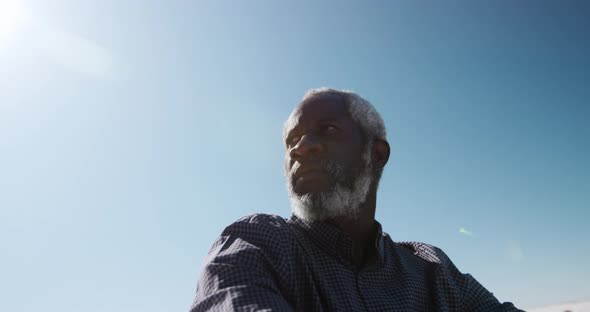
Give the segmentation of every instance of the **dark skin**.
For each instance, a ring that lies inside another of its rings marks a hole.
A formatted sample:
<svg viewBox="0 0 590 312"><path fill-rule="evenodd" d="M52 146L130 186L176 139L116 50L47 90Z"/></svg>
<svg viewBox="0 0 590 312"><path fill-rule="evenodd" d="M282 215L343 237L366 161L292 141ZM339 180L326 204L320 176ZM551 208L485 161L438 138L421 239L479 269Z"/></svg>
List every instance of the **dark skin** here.
<svg viewBox="0 0 590 312"><path fill-rule="evenodd" d="M363 166L362 153L366 144L366 137L362 130L350 116L342 98L337 95L323 95L310 98L300 103L294 110L295 121L291 129L287 129L285 164L288 173L297 162L300 166L290 179L296 193L301 194L327 191L336 183L330 175L320 170L320 161L325 160L332 160L351 172ZM370 242L373 238L375 230L375 216L377 184L374 180L366 200L361 206L359 218L339 217L327 220L349 235L352 240L353 263L360 266L371 256ZM390 150L388 142L384 140L376 139L373 143L371 151L371 161L374 174L385 166L389 158Z"/></svg>

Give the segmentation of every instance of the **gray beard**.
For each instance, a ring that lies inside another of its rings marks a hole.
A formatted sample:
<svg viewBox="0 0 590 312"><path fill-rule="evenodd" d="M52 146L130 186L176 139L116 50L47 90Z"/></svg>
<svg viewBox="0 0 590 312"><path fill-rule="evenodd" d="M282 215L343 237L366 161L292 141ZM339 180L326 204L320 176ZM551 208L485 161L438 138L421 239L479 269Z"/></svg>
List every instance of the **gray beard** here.
<svg viewBox="0 0 590 312"><path fill-rule="evenodd" d="M310 193L302 195L295 193L293 186L289 178L298 167L297 163L292 168L290 174L287 174L287 188L293 214L301 219L309 221L322 221L337 217L346 217L355 220L359 218L361 210L361 205L365 202L374 178L371 171L372 167L370 163L370 148L363 154L364 166L354 178L352 183L346 183L346 177L342 167L333 163L325 166L326 171L333 177L336 182L333 188L328 191L316 193Z"/></svg>

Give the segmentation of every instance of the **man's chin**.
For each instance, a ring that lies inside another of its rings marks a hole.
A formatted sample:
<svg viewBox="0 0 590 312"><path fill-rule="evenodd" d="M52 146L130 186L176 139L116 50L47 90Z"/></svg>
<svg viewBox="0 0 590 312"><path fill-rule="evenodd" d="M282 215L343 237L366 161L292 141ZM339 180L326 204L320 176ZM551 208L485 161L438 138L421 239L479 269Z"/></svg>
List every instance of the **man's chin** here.
<svg viewBox="0 0 590 312"><path fill-rule="evenodd" d="M322 212L321 202L322 194L321 192L309 192L300 194L292 190L289 195L292 213L301 219L309 221L321 221L323 213Z"/></svg>
<svg viewBox="0 0 590 312"><path fill-rule="evenodd" d="M325 221L327 216L323 213L316 207L311 207L304 204L300 203L292 203L292 213L300 219L308 221Z"/></svg>
<svg viewBox="0 0 590 312"><path fill-rule="evenodd" d="M316 194L320 194L332 191L334 188L334 184L329 181L297 181L293 187L293 190L297 195L302 196L310 194L311 195Z"/></svg>
<svg viewBox="0 0 590 312"><path fill-rule="evenodd" d="M318 198L322 196L322 194L324 194L328 191L322 191L314 190L310 191L306 190L293 190L293 195L300 199L307 198Z"/></svg>

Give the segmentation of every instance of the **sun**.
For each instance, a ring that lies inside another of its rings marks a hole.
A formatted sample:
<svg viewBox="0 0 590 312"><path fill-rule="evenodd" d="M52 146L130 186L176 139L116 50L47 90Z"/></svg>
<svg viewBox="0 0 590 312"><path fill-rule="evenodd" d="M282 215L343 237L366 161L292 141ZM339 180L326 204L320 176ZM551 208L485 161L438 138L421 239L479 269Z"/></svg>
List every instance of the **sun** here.
<svg viewBox="0 0 590 312"><path fill-rule="evenodd" d="M4 43L17 33L17 31L27 24L30 18L29 10L24 6L23 1L15 0L0 0L0 44Z"/></svg>

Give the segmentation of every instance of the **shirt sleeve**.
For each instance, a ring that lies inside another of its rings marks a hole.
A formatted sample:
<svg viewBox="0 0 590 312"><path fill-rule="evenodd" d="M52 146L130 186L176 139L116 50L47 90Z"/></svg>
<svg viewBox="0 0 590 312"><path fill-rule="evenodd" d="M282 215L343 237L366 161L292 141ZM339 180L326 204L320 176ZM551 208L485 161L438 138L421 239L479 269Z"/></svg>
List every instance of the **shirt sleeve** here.
<svg viewBox="0 0 590 312"><path fill-rule="evenodd" d="M203 311L292 311L291 307L281 294L274 277L271 262L266 252L267 245L272 244L273 233L259 224L246 221L237 222L229 226L215 242L205 260L197 286L196 296L190 312Z"/></svg>
<svg viewBox="0 0 590 312"><path fill-rule="evenodd" d="M459 311L480 311L484 312L501 311L522 311L517 308L510 302L501 303L495 296L482 285L470 274L464 274L460 272L444 252L436 247L441 263L440 269L444 271L439 277L443 276L447 281L440 284L446 284L448 288L455 290L458 294L460 304Z"/></svg>

